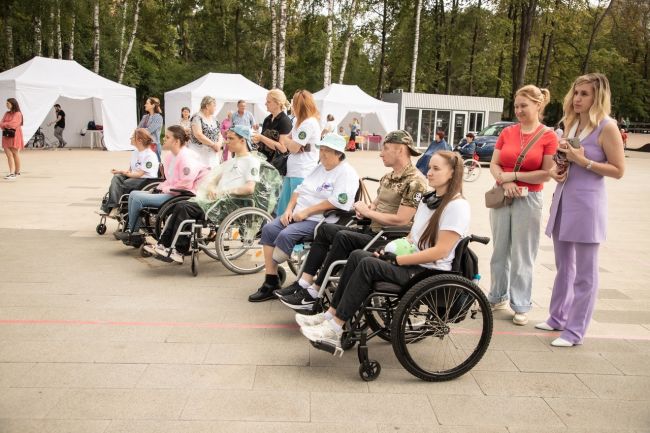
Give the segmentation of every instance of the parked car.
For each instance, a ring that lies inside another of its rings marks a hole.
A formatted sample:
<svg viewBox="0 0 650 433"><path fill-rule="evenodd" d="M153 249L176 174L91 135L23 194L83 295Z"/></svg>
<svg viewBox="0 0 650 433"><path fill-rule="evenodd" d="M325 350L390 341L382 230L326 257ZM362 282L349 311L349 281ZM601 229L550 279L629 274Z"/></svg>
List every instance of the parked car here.
<svg viewBox="0 0 650 433"><path fill-rule="evenodd" d="M476 152L481 162L490 162L498 136L499 136L502 130L508 126L512 125L516 122L504 121L500 121L488 126L475 135L474 141L476 144ZM465 144L465 139L463 138L459 144L460 145Z"/></svg>

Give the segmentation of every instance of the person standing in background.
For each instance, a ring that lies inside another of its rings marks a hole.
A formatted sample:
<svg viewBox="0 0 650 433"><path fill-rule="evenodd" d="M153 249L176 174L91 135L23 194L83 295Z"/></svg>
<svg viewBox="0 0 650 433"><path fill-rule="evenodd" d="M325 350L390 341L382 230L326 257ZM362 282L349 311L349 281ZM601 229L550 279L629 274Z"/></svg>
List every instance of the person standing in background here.
<svg viewBox="0 0 650 433"><path fill-rule="evenodd" d="M254 117L252 113L246 110L246 101L240 99L237 103L238 110L232 114L232 126L238 125L247 126L251 129L257 129L257 126Z"/></svg>
<svg viewBox="0 0 650 433"><path fill-rule="evenodd" d="M190 117L191 112L189 107L183 107L181 110L181 117L178 124L182 127L189 133L191 128L191 124Z"/></svg>
<svg viewBox="0 0 650 433"><path fill-rule="evenodd" d="M144 128L148 130L152 136L153 139L156 146L156 153L160 161L161 155L161 151L160 136L163 125L162 111L160 107L160 100L155 97L149 97L145 102L144 107L147 114L143 115L137 128Z"/></svg>
<svg viewBox="0 0 650 433"><path fill-rule="evenodd" d="M232 111L228 111L227 116L221 123L220 131L224 140L223 153L222 157L222 161L225 161L229 159L229 153L227 141L227 131L233 126L232 119Z"/></svg>
<svg viewBox="0 0 650 433"><path fill-rule="evenodd" d="M65 117L66 115L59 104L55 104L54 107L56 116L56 120L52 122L48 123L48 127L54 124L54 134L59 142L58 148L63 148L67 143L63 137L63 132L65 128Z"/></svg>
<svg viewBox="0 0 650 433"><path fill-rule="evenodd" d="M581 344L590 322L597 298L599 283L599 271L598 254L600 245L606 238L607 216L607 199L605 176L620 180L624 173L624 154L622 138L614 119L610 118L611 98L609 82L604 74L594 73L577 77L564 99L564 122L566 126L564 137L557 150L565 155L570 164L564 167L556 166L550 170L550 176L558 182L552 201L546 235L552 237L557 271L552 291L548 319L534 327L548 331L562 331L559 337L551 342L552 347L569 347ZM573 138L578 138L581 144L576 148L568 142Z"/></svg>
<svg viewBox="0 0 650 433"><path fill-rule="evenodd" d="M17 176L19 176L21 167L19 154L20 150L24 148L24 143L22 130L23 118L17 99L11 98L6 100L7 111L0 122L0 127L2 130L2 146L8 161L9 173L4 179L10 181L15 181Z"/></svg>
<svg viewBox="0 0 650 433"><path fill-rule="evenodd" d="M191 127L190 140L188 147L196 153L204 166L211 168L219 164L219 160L218 156L222 150L223 138L221 134L219 122L215 119L216 103L216 99L210 96L206 96L201 99L200 110L191 117Z"/></svg>

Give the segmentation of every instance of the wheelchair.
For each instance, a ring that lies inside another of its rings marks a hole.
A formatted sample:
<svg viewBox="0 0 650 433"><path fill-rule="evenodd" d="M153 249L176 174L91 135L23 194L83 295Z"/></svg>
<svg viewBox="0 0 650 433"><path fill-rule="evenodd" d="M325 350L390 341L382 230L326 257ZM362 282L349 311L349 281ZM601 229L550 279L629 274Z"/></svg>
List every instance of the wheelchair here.
<svg viewBox="0 0 650 433"><path fill-rule="evenodd" d="M211 258L219 261L230 271L237 274L252 274L258 272L264 268L262 245L260 244L262 227L274 219L269 210L275 208L280 192L281 182L274 167L264 162L260 167L260 181L256 184L253 196L243 197L228 197L228 204L218 200L205 211L206 218L202 220L187 219L181 222L170 246L174 248L180 236L188 236L190 240L189 254L191 262L190 270L193 276L198 276L199 260L199 253L203 252ZM155 234L159 237L167 220L178 200L165 203L161 208L156 219ZM221 205L233 210L224 215Z"/></svg>
<svg viewBox="0 0 650 433"><path fill-rule="evenodd" d="M118 231L123 230L126 225L126 221L128 218L128 203L129 193L122 194L117 205L118 213L116 220L118 224ZM145 191L152 191L165 179L157 178L153 178L149 179L146 179L146 181L140 190ZM104 235L107 230L107 214L100 214L100 220L96 228L97 234ZM102 206L109 200L109 194L107 191L102 200Z"/></svg>
<svg viewBox="0 0 650 433"><path fill-rule="evenodd" d="M459 154L463 159L463 169L464 171L463 180L467 182L473 182L479 178L481 171L481 167L478 155L475 150L472 155L464 154L460 151L460 146L456 146L453 151Z"/></svg>
<svg viewBox="0 0 650 433"><path fill-rule="evenodd" d="M373 381L381 374L380 362L369 358L368 341L376 336L390 343L399 362L408 372L425 381L446 381L459 377L473 368L485 354L492 336L493 320L489 302L483 292L476 284L479 279L477 257L468 246L470 242L489 243L489 238L472 235L461 240L457 246L451 271L424 270L402 285L383 282L375 283L374 290L365 300L362 306L348 323L339 347L320 341L310 343L315 347L338 356L358 344L359 374L363 381ZM322 287L328 285L328 274ZM328 271L329 275L336 263Z"/></svg>

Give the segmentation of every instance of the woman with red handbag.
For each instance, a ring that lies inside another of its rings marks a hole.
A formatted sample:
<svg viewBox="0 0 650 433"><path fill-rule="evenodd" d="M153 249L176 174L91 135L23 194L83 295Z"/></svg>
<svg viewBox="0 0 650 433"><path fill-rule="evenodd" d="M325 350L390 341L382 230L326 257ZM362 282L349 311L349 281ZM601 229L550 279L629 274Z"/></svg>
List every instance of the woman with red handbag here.
<svg viewBox="0 0 650 433"><path fill-rule="evenodd" d="M23 121L23 117L17 100L13 98L8 98L6 104L8 110L4 115L0 124L2 131L2 146L8 161L9 169L9 174L3 178L9 181L14 181L20 174L20 170L21 166L19 154L20 150L24 148L24 143L22 129Z"/></svg>

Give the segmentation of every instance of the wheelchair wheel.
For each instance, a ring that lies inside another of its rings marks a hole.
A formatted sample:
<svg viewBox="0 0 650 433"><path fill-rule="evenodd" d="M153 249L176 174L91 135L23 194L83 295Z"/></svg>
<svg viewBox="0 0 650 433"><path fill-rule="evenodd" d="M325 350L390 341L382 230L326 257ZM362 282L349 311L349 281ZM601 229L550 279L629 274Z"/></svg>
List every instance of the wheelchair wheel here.
<svg viewBox="0 0 650 433"><path fill-rule="evenodd" d="M218 257L227 269L238 274L250 274L258 272L264 268L264 260L262 248L260 244L262 226L272 221L272 216L259 208L247 207L239 209L225 217L218 228L215 243Z"/></svg>
<svg viewBox="0 0 650 433"><path fill-rule="evenodd" d="M107 228L106 224L101 223L96 226L96 230L97 234L102 235L106 234Z"/></svg>
<svg viewBox="0 0 650 433"><path fill-rule="evenodd" d="M169 218L173 212L174 208L178 202L185 201L191 197L183 196L177 196L172 198L163 204L158 211L156 215L155 222L153 228L153 233L156 238L159 239L161 234L162 233Z"/></svg>
<svg viewBox="0 0 650 433"><path fill-rule="evenodd" d="M198 263L199 259L198 258L198 252L192 251L191 258L191 271L193 276L196 277L198 274Z"/></svg>
<svg viewBox="0 0 650 433"><path fill-rule="evenodd" d="M463 162L464 175L463 173L463 180L467 182L472 182L476 180L480 175L481 170L481 166L479 162L473 159L468 159Z"/></svg>
<svg viewBox="0 0 650 433"><path fill-rule="evenodd" d="M392 343L394 352L399 361L405 369L418 378L428 381L446 381L461 376L475 366L483 356L488 347L492 335L493 321L489 304L481 289L466 278L453 274L442 274L427 278L410 288L402 298L396 310L391 326Z"/></svg>
<svg viewBox="0 0 650 433"><path fill-rule="evenodd" d="M362 379L367 382L375 380L379 375L381 371L381 366L379 362L372 360L368 361L359 365L359 374Z"/></svg>

